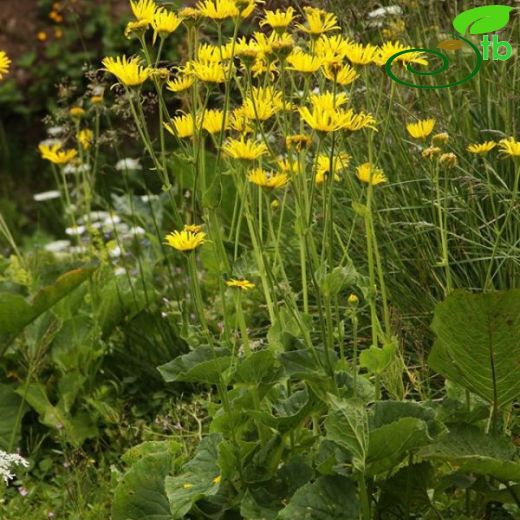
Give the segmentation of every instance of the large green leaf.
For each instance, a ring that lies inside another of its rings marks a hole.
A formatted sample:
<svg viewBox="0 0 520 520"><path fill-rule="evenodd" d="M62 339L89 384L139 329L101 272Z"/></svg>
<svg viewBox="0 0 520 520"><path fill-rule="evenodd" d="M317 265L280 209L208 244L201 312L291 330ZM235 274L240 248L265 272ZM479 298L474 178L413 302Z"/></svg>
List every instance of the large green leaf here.
<svg viewBox="0 0 520 520"><path fill-rule="evenodd" d="M475 8L464 11L457 16L453 21L453 26L459 33L464 35L469 28L469 34L482 34L494 32L499 30L506 26L509 21L510 13L514 8L503 5L490 5Z"/></svg>
<svg viewBox="0 0 520 520"><path fill-rule="evenodd" d="M179 382L196 383L217 384L220 380L223 372L231 366L232 360L228 350L223 348L213 348L206 346L201 346L189 353L178 357L172 361L164 365L157 367L166 382Z"/></svg>
<svg viewBox="0 0 520 520"><path fill-rule="evenodd" d="M20 409L22 402L21 396L20 398L10 385L0 384L0 449L6 450L14 448L19 440L21 421L17 422L18 411L23 411L20 420L23 416L24 409ZM12 437L15 444L14 446L9 446Z"/></svg>
<svg viewBox="0 0 520 520"><path fill-rule="evenodd" d="M172 520L169 502L165 490L165 479L170 472L172 463L172 453L168 447L169 443L165 441L165 445L162 450L145 456L133 464L116 487L112 508L112 520Z"/></svg>
<svg viewBox="0 0 520 520"><path fill-rule="evenodd" d="M360 400L352 399L339 399L330 394L330 411L325 423L328 438L354 455L352 461L354 469L360 471L364 471L368 448L369 437L368 428L368 418L364 404Z"/></svg>
<svg viewBox="0 0 520 520"><path fill-rule="evenodd" d="M432 327L437 337L428 361L433 369L478 395L490 403L496 403L497 408L504 406L520 397L520 378L516 369L520 365L520 289L482 294L473 294L463 291L455 291L443 302L436 306Z"/></svg>
<svg viewBox="0 0 520 520"><path fill-rule="evenodd" d="M448 434L439 437L437 441L430 446L421 449L420 455L425 458L443 460L459 467L460 471L491 476L499 480L520 482L520 463L513 460L515 447L508 438L489 435L484 433L475 426L461 424L451 426Z"/></svg>
<svg viewBox="0 0 520 520"><path fill-rule="evenodd" d="M288 504L279 514L277 518L283 520L359 520L359 509L356 489L351 480L341 476L325 476L318 478L315 482L304 485L293 495Z"/></svg>

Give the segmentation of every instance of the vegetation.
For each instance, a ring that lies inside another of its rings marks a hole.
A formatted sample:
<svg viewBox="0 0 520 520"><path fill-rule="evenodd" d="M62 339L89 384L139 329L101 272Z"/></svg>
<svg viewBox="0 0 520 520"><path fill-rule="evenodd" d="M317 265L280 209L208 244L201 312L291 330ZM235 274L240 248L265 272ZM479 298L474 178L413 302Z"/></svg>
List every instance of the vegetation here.
<svg viewBox="0 0 520 520"><path fill-rule="evenodd" d="M34 195L40 226L22 238L0 213L0 455L1 517L137 520L213 519L514 519L520 515L519 401L520 393L520 228L518 219L520 171L518 56L484 63L478 73L455 88L435 88L473 75L479 34L495 32L515 46L519 36L517 15L506 8L493 21L466 14L456 28L469 43L450 34L455 16L475 5L442 6L405 1L371 11L355 2L345 11L337 1L327 8L294 4L279 9L251 0L204 0L189 8L150 0L130 1L133 17L124 30L129 46L126 54L107 53L81 95L52 110L46 136L37 149L46 166L47 190ZM15 65L0 51L0 80ZM447 71L424 75L438 66L439 55L447 57ZM393 57L392 73L417 89L392 80L384 68Z"/></svg>

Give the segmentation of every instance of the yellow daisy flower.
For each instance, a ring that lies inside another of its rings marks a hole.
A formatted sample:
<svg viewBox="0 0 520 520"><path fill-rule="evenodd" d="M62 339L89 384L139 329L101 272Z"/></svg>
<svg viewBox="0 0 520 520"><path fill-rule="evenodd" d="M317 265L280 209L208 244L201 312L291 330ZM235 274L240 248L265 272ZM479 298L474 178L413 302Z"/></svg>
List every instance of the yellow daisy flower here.
<svg viewBox="0 0 520 520"><path fill-rule="evenodd" d="M4 51L0 51L0 80L2 80L4 75L8 72L10 67L11 61L7 55Z"/></svg>
<svg viewBox="0 0 520 520"><path fill-rule="evenodd" d="M473 154L482 155L486 154L496 147L497 143L494 141L488 141L478 144L472 144L468 145L467 150L469 152Z"/></svg>
<svg viewBox="0 0 520 520"><path fill-rule="evenodd" d="M436 119L428 119L426 120L421 120L415 123L409 123L406 127L408 132L411 137L418 139L423 139L427 137L431 134L436 123Z"/></svg>
<svg viewBox="0 0 520 520"><path fill-rule="evenodd" d="M321 9L312 7L304 7L306 23L305 25L299 24L296 26L301 30L312 35L317 36L327 32L338 30L340 29L336 16Z"/></svg>
<svg viewBox="0 0 520 520"><path fill-rule="evenodd" d="M42 158L51 162L58 165L64 165L68 163L74 159L77 154L77 150L73 149L67 149L63 150L60 143L51 145L47 145L43 144L39 145L39 150Z"/></svg>
<svg viewBox="0 0 520 520"><path fill-rule="evenodd" d="M79 131L77 135L77 139L81 145L84 150L87 150L91 145L93 141L94 135L91 129L83 129Z"/></svg>
<svg viewBox="0 0 520 520"><path fill-rule="evenodd" d="M183 74L178 77L174 79L167 82L166 87L169 90L176 93L185 91L189 89L193 85L195 80L193 76Z"/></svg>
<svg viewBox="0 0 520 520"><path fill-rule="evenodd" d="M349 131L358 131L365 128L369 128L373 130L377 130L375 126L376 122L375 118L369 113L362 112L356 113L351 109L343 112L342 121L342 128Z"/></svg>
<svg viewBox="0 0 520 520"><path fill-rule="evenodd" d="M366 162L357 167L356 172L358 179L362 182L373 185L376 185L387 182L387 179L383 171L379 168L373 166L368 162Z"/></svg>
<svg viewBox="0 0 520 520"><path fill-rule="evenodd" d="M124 86L136 86L140 85L150 77L151 72L149 68L142 66L139 58L135 57L128 59L126 56L114 58L110 57L105 58L102 62L108 72L114 75Z"/></svg>
<svg viewBox="0 0 520 520"><path fill-rule="evenodd" d="M374 60L375 63L380 66L385 66L389 58L395 54L403 51L413 49L399 42L387 42L380 47ZM402 55L397 58L396 61L404 63L413 63L423 65L428 65L428 61L424 58L424 54L419 52L411 52Z"/></svg>
<svg viewBox="0 0 520 520"><path fill-rule="evenodd" d="M231 51L232 47L228 45L222 46L214 45L206 43L201 43L197 49L197 61L205 63L218 63L222 61L231 59Z"/></svg>
<svg viewBox="0 0 520 520"><path fill-rule="evenodd" d="M196 61L191 61L187 66L187 71L195 75L195 77L201 81L211 83L223 83L226 79L226 73L227 71L223 64L219 62L213 63L204 63Z"/></svg>
<svg viewBox="0 0 520 520"><path fill-rule="evenodd" d="M289 149L294 149L299 152L306 148L310 148L312 144L312 140L310 136L301 134L291 135L287 136L286 141L286 147Z"/></svg>
<svg viewBox="0 0 520 520"><path fill-rule="evenodd" d="M82 107L76 106L69 108L69 115L73 118L80 118L84 116L85 115L85 111Z"/></svg>
<svg viewBox="0 0 520 520"><path fill-rule="evenodd" d="M154 44L157 36L158 34L161 38L165 38L172 33L178 28L182 21L182 19L175 13L167 10L163 8L158 8L155 13L152 22L152 26L154 30L154 35L153 40Z"/></svg>
<svg viewBox="0 0 520 520"><path fill-rule="evenodd" d="M165 129L173 135L179 138L189 138L193 136L195 129L195 122L191 114L182 114L182 115L171 118L171 122L163 124Z"/></svg>
<svg viewBox="0 0 520 520"><path fill-rule="evenodd" d="M287 61L289 65L288 70L292 70L303 73L314 73L318 71L322 65L323 62L322 59L317 56L306 53L300 50L295 50L287 57Z"/></svg>
<svg viewBox="0 0 520 520"><path fill-rule="evenodd" d="M227 18L235 18L239 16L240 12L235 0L205 0L198 3L197 7L202 16L215 20L223 20Z"/></svg>
<svg viewBox="0 0 520 520"><path fill-rule="evenodd" d="M226 285L229 287L237 288L243 291L251 290L251 289L255 288L255 284L251 282L246 279L230 279L226 281Z"/></svg>
<svg viewBox="0 0 520 520"><path fill-rule="evenodd" d="M449 152L451 153L446 153L442 154L439 158L439 162L446 165L450 167L453 167L457 165L458 161L457 156L453 153Z"/></svg>
<svg viewBox="0 0 520 520"><path fill-rule="evenodd" d="M511 137L507 139L502 139L499 144L500 149L502 154L507 155L511 157L520 157L520 142L516 141L513 137Z"/></svg>
<svg viewBox="0 0 520 520"><path fill-rule="evenodd" d="M449 141L450 137L448 133L446 132L442 132L432 136L432 141L435 143L447 144Z"/></svg>
<svg viewBox="0 0 520 520"><path fill-rule="evenodd" d="M312 106L312 111L307 107L301 107L298 109L301 117L307 124L309 126L316 131L329 133L337 131L343 128L344 123L343 114L341 111L333 110L325 110L315 106Z"/></svg>
<svg viewBox="0 0 520 520"><path fill-rule="evenodd" d="M436 155L442 152L441 148L440 148L436 146L431 146L427 148L425 148L422 152L422 157L425 158L432 158Z"/></svg>
<svg viewBox="0 0 520 520"><path fill-rule="evenodd" d="M263 143L257 142L251 139L245 139L243 137L239 139L229 139L222 148L224 153L228 156L234 159L251 160L255 160L268 152L267 146Z"/></svg>
<svg viewBox="0 0 520 520"><path fill-rule="evenodd" d="M252 183L258 186L272 189L284 187L288 181L288 176L284 173L279 173L267 172L261 168L257 168L252 170L248 176L248 180Z"/></svg>
<svg viewBox="0 0 520 520"><path fill-rule="evenodd" d="M195 233L200 233L202 230L202 225L190 224L185 224L183 230L188 232Z"/></svg>
<svg viewBox="0 0 520 520"><path fill-rule="evenodd" d="M262 27L266 25L270 26L273 30L285 30L292 22L295 16L295 11L293 7L288 7L287 10L283 11L280 9L275 10L277 11L267 10L264 13L264 19L259 23Z"/></svg>
<svg viewBox="0 0 520 520"><path fill-rule="evenodd" d="M358 78L359 74L354 68L347 64L339 66L333 64L327 63L322 70L325 77L331 81L336 81L337 84L344 86L348 85Z"/></svg>
<svg viewBox="0 0 520 520"><path fill-rule="evenodd" d="M343 92L339 92L335 94L332 92L329 91L318 94L311 94L310 99L312 105L317 108L323 110L334 110L340 107L348 102L348 96Z"/></svg>
<svg viewBox="0 0 520 520"><path fill-rule="evenodd" d="M228 126L227 121L224 127L224 119L225 115L222 110L214 109L209 109L204 112L202 124L202 128L211 134L219 133L223 130L225 131Z"/></svg>
<svg viewBox="0 0 520 520"><path fill-rule="evenodd" d="M202 232L193 232L184 230L180 231L177 230L170 233L165 237L167 245L179 251L189 252L195 249L202 245L205 241L206 233Z"/></svg>
<svg viewBox="0 0 520 520"><path fill-rule="evenodd" d="M139 37L145 34L150 24L147 20L138 20L136 21L129 21L125 28L124 33L126 38L130 39L134 36Z"/></svg>
<svg viewBox="0 0 520 520"><path fill-rule="evenodd" d="M376 61L378 50L377 47L369 44L365 46L358 43L354 43L349 45L346 52L346 56L349 61L354 64L359 65L367 65Z"/></svg>
<svg viewBox="0 0 520 520"><path fill-rule="evenodd" d="M152 23L157 7L154 0L131 0L130 2L132 11L136 19L140 21L144 21L150 24Z"/></svg>
<svg viewBox="0 0 520 520"><path fill-rule="evenodd" d="M272 87L253 87L249 96L243 100L243 104L241 108L241 112L244 117L250 120L255 120L264 121L270 118L283 108L282 93L276 90Z"/></svg>
<svg viewBox="0 0 520 520"><path fill-rule="evenodd" d="M347 53L349 46L354 43L350 40L345 38L341 35L329 35L323 34L317 39L315 46L315 54L323 57L324 62L336 61L344 59Z"/></svg>
<svg viewBox="0 0 520 520"><path fill-rule="evenodd" d="M316 170L315 179L316 184L319 185L323 183L330 173L331 169L331 165L330 156L325 154L317 156L315 170ZM339 172L345 170L348 166L352 157L346 153L340 153L337 157L333 157L332 164L332 168L334 175L334 180L339 181L340 179Z"/></svg>

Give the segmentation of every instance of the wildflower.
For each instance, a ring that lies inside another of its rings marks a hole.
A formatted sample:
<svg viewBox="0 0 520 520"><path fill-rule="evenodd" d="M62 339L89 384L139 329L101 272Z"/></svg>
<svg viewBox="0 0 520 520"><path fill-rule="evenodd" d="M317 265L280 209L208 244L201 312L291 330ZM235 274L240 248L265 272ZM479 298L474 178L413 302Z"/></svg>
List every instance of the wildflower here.
<svg viewBox="0 0 520 520"><path fill-rule="evenodd" d="M347 64L339 66L335 66L332 64L325 64L322 70L325 77L330 80L335 82L340 85L344 86L348 85L358 78L359 74L354 68Z"/></svg>
<svg viewBox="0 0 520 520"><path fill-rule="evenodd" d="M295 148L294 149L299 152L306 148L310 148L312 144L312 140L309 136L301 134L297 134L293 135L289 135L286 139L286 147L289 149Z"/></svg>
<svg viewBox="0 0 520 520"><path fill-rule="evenodd" d="M124 32L125 37L129 39L135 36L138 38L144 35L147 30L149 26L149 22L146 20L138 20L136 21L130 21L126 26Z"/></svg>
<svg viewBox="0 0 520 520"><path fill-rule="evenodd" d="M255 120L264 121L270 118L277 113L281 109L283 105L281 92L277 91L272 87L253 87L249 96L244 100L241 108L241 112L244 117L250 120Z"/></svg>
<svg viewBox="0 0 520 520"><path fill-rule="evenodd" d="M202 124L203 129L212 134L218 133L222 131L227 129L227 120L224 126L225 117L225 113L221 110L211 110L206 110L203 117Z"/></svg>
<svg viewBox="0 0 520 520"><path fill-rule="evenodd" d="M266 10L264 13L264 19L260 22L260 26L268 25L269 26L276 31L285 30L292 22L294 18L295 14L294 8L290 7L285 11L280 10L282 9L277 9L276 11Z"/></svg>
<svg viewBox="0 0 520 520"><path fill-rule="evenodd" d="M316 168L315 181L317 185L322 184L331 171L331 160L329 155L322 154L316 158ZM340 180L338 173L347 168L352 157L346 153L342 153L337 157L333 157L332 162L332 168L335 182Z"/></svg>
<svg viewBox="0 0 520 520"><path fill-rule="evenodd" d="M384 66L393 55L406 50L410 50L413 48L406 46L399 42L387 42L380 47L374 60L375 63L380 66ZM396 61L407 63L414 63L422 65L428 65L428 61L423 57L423 53L419 52L408 52L396 58Z"/></svg>
<svg viewBox="0 0 520 520"><path fill-rule="evenodd" d="M311 94L310 99L312 105L317 108L323 110L334 110L340 107L348 102L348 98L344 92L335 93L327 91L319 94Z"/></svg>
<svg viewBox="0 0 520 520"><path fill-rule="evenodd" d="M283 33L281 34L273 32L269 38L269 42L272 50L279 58L285 59L289 55L295 44L294 40L292 35L288 33Z"/></svg>
<svg viewBox="0 0 520 520"><path fill-rule="evenodd" d="M198 233L202 232L202 227L201 225L191 224L185 224L183 230L185 231L193 233Z"/></svg>
<svg viewBox="0 0 520 520"><path fill-rule="evenodd" d="M295 50L286 58L290 66L287 70L294 70L298 72L305 73L313 73L319 70L322 65L322 59L314 55L308 54L300 50Z"/></svg>
<svg viewBox="0 0 520 520"><path fill-rule="evenodd" d="M15 478L11 471L13 466L22 466L26 468L29 466L29 462L18 454L10 454L0 449L0 475L3 479L6 484L12 479Z"/></svg>
<svg viewBox="0 0 520 520"><path fill-rule="evenodd" d="M165 237L167 245L179 251L191 251L202 245L205 241L206 234L203 232L192 232L183 230L178 232L177 230L170 233Z"/></svg>
<svg viewBox="0 0 520 520"><path fill-rule="evenodd" d="M257 2L262 0L236 0L238 7L241 8L240 14L240 18L245 19L249 17L253 13L256 6Z"/></svg>
<svg viewBox="0 0 520 520"><path fill-rule="evenodd" d="M252 170L248 176L248 180L252 183L258 186L272 189L277 188L281 188L285 186L288 182L288 178L286 174L282 173L277 173L267 172L261 168L257 168Z"/></svg>
<svg viewBox="0 0 520 520"><path fill-rule="evenodd" d="M116 163L115 168L118 171L137 171L142 169L142 167L139 162L139 160L131 158L123 158Z"/></svg>
<svg viewBox="0 0 520 520"><path fill-rule="evenodd" d="M407 124L407 130L411 137L418 139L421 139L425 138L431 134L436 123L436 119L428 119L426 120L421 120L415 123L411 123Z"/></svg>
<svg viewBox="0 0 520 520"><path fill-rule="evenodd" d="M213 480L212 483L215 484L215 485L220 483L221 481L221 475L216 476Z"/></svg>
<svg viewBox="0 0 520 520"><path fill-rule="evenodd" d="M356 174L359 180L367 184L376 185L387 182L387 179L382 170L378 168L373 166L368 162L367 162L357 167L357 172Z"/></svg>
<svg viewBox="0 0 520 520"><path fill-rule="evenodd" d="M197 61L204 63L217 63L222 61L231 59L231 47L226 45L227 46L219 46L206 43L201 43L197 49Z"/></svg>
<svg viewBox="0 0 520 520"><path fill-rule="evenodd" d="M65 229L65 233L69 236L80 236L84 234L86 230L86 228L87 227L79 225L81 226L72 226Z"/></svg>
<svg viewBox="0 0 520 520"><path fill-rule="evenodd" d="M137 56L129 59L126 56L114 58L110 57L105 58L102 62L108 72L112 73L124 86L136 86L140 85L149 78L151 73L150 69L140 65L140 60Z"/></svg>
<svg viewBox="0 0 520 520"><path fill-rule="evenodd" d="M7 55L4 51L0 51L0 80L4 78L2 77L8 72L10 67L11 61Z"/></svg>
<svg viewBox="0 0 520 520"><path fill-rule="evenodd" d="M42 158L47 160L55 164L59 165L63 165L68 163L77 156L77 151L73 149L62 150L61 143L51 145L41 144L39 146L39 150Z"/></svg>
<svg viewBox="0 0 520 520"><path fill-rule="evenodd" d="M78 132L77 137L78 140L84 150L87 150L91 145L93 141L93 136L94 138L93 132L89 129L83 129Z"/></svg>
<svg viewBox="0 0 520 520"><path fill-rule="evenodd" d="M306 23L305 25L298 24L297 27L307 33L316 36L320 35L324 33L340 29L336 16L321 9L310 7L304 7Z"/></svg>
<svg viewBox="0 0 520 520"><path fill-rule="evenodd" d="M55 199L60 198L60 192L56 190L50 190L52 191L48 191L36 194L33 195L33 200L37 202L42 202Z"/></svg>
<svg viewBox="0 0 520 520"><path fill-rule="evenodd" d="M224 153L228 156L235 159L251 160L255 160L268 152L267 146L263 143L259 143L249 139L245 140L244 140L243 136L240 140L236 139L231 139L226 142L222 148Z"/></svg>
<svg viewBox="0 0 520 520"><path fill-rule="evenodd" d="M226 285L229 287L237 288L243 291L251 290L251 289L255 288L255 284L251 282L246 279L230 279L226 281Z"/></svg>
<svg viewBox="0 0 520 520"><path fill-rule="evenodd" d="M422 152L422 157L425 158L432 158L437 154L441 153L442 149L436 146L431 146L427 148L425 148Z"/></svg>
<svg viewBox="0 0 520 520"><path fill-rule="evenodd" d="M344 127L344 122L343 113L340 111L327 109L325 110L315 106L314 105L311 112L308 107L301 107L298 109L301 117L311 128L317 131L327 133L337 131Z"/></svg>
<svg viewBox="0 0 520 520"><path fill-rule="evenodd" d="M188 64L188 71L194 74L196 78L202 81L212 83L221 83L225 82L226 78L226 70L224 66L220 62L212 63L204 63L193 61Z"/></svg>
<svg viewBox="0 0 520 520"><path fill-rule="evenodd" d="M354 64L361 65L367 65L373 62L377 59L378 48L374 46L369 44L365 46L358 43L354 43L349 45L346 52L346 56L349 61Z"/></svg>
<svg viewBox="0 0 520 520"><path fill-rule="evenodd" d="M435 143L439 143L444 144L448 143L450 138L448 133L444 132L440 133L439 133L432 136L432 141Z"/></svg>
<svg viewBox="0 0 520 520"><path fill-rule="evenodd" d="M194 84L194 80L193 76L185 75L180 76L167 82L166 87L169 90L176 93L185 91L189 89Z"/></svg>
<svg viewBox="0 0 520 520"><path fill-rule="evenodd" d="M274 75L278 70L277 66L275 62L268 62L262 59L258 59L251 68L251 72L255 78L263 74L269 74L270 78L274 78Z"/></svg>
<svg viewBox="0 0 520 520"><path fill-rule="evenodd" d="M439 162L448 166L448 167L452 167L456 166L458 161L457 156L453 153L443 153L439 158Z"/></svg>
<svg viewBox="0 0 520 520"><path fill-rule="evenodd" d="M183 114L183 115L172 117L170 123L164 123L164 128L173 135L180 138L188 138L193 136L195 129L195 122L193 116L190 114Z"/></svg>
<svg viewBox="0 0 520 520"><path fill-rule="evenodd" d="M349 47L353 42L344 38L342 35L329 35L323 34L317 39L315 46L315 55L322 56L325 62L334 62L343 60L347 53Z"/></svg>
<svg viewBox="0 0 520 520"><path fill-rule="evenodd" d="M46 32L44 31L39 31L37 34L37 39L42 42L46 41L48 37Z"/></svg>
<svg viewBox="0 0 520 520"><path fill-rule="evenodd" d="M103 96L101 95L95 95L90 98L90 100L91 104L97 106L97 105L101 105L103 101Z"/></svg>
<svg viewBox="0 0 520 520"><path fill-rule="evenodd" d="M82 107L76 106L72 107L71 107L69 111L69 115L73 118L80 118L84 116L85 115L85 111Z"/></svg>
<svg viewBox="0 0 520 520"><path fill-rule="evenodd" d="M298 162L294 160L287 158L282 158L277 161L278 170L279 169L282 173L289 174L293 174L293 175L298 173Z"/></svg>
<svg viewBox="0 0 520 520"><path fill-rule="evenodd" d="M520 142L516 141L513 137L506 139L502 139L499 144L500 149L502 153L511 157L520 157Z"/></svg>
<svg viewBox="0 0 520 520"><path fill-rule="evenodd" d="M349 131L358 131L364 128L368 128L376 130L375 126L376 121L372 115L368 113L363 112L355 113L351 108L347 111L342 113L342 128Z"/></svg>
<svg viewBox="0 0 520 520"><path fill-rule="evenodd" d="M468 145L467 150L469 152L475 154L482 155L486 154L497 146L497 143L494 141L488 141L478 144L472 144Z"/></svg>
<svg viewBox="0 0 520 520"><path fill-rule="evenodd" d="M357 306L359 302L359 299L357 295L353 293L352 293L348 296L347 301L350 306Z"/></svg>
<svg viewBox="0 0 520 520"><path fill-rule="evenodd" d="M152 26L154 30L154 35L153 40L154 44L157 36L158 35L164 39L178 28L182 21L182 19L172 11L168 11L163 8L158 8L155 13L152 22Z"/></svg>
<svg viewBox="0 0 520 520"><path fill-rule="evenodd" d="M250 126L250 120L244 115L244 111L243 107L239 107L234 110L231 114L230 123L229 125L232 129L244 134L251 133L253 130L252 126Z"/></svg>
<svg viewBox="0 0 520 520"><path fill-rule="evenodd" d="M130 2L132 11L135 17L139 21L143 21L149 24L153 22L154 17L157 7L154 0L131 0Z"/></svg>
<svg viewBox="0 0 520 520"><path fill-rule="evenodd" d="M205 0L198 3L197 7L202 16L216 20L223 20L227 18L235 18L239 16L240 12L235 0Z"/></svg>
<svg viewBox="0 0 520 520"><path fill-rule="evenodd" d="M54 253L61 253L65 251L69 248L71 244L70 240L57 240L59 241L54 241L49 243L44 246L44 248L47 252Z"/></svg>

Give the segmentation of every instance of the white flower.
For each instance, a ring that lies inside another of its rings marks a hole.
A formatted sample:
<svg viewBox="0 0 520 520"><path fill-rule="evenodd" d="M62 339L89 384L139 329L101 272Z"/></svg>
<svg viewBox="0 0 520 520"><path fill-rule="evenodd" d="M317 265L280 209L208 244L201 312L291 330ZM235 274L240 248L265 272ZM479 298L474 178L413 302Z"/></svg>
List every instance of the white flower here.
<svg viewBox="0 0 520 520"><path fill-rule="evenodd" d="M159 196L155 194L152 194L148 195L143 195L140 197L143 202L149 202L153 200L158 200L159 198Z"/></svg>
<svg viewBox="0 0 520 520"><path fill-rule="evenodd" d="M29 466L29 462L18 454L10 454L0 449L0 475L7 484L13 477L14 479L14 474L11 472L12 466L20 466L27 467Z"/></svg>
<svg viewBox="0 0 520 520"><path fill-rule="evenodd" d="M134 226L129 229L129 234L135 236L144 235L146 230L139 226Z"/></svg>
<svg viewBox="0 0 520 520"><path fill-rule="evenodd" d="M65 233L70 236L79 236L85 233L86 229L85 226L73 226L75 227L70 227L66 228Z"/></svg>
<svg viewBox="0 0 520 520"><path fill-rule="evenodd" d="M34 195L33 199L38 202L46 201L54 199L60 198L61 195L59 191L55 190L51 190L51 191L42 192Z"/></svg>
<svg viewBox="0 0 520 520"><path fill-rule="evenodd" d="M379 18L383 18L387 16L396 16L402 14L402 10L400 6L396 5L382 7L368 13L368 18L370 19Z"/></svg>
<svg viewBox="0 0 520 520"><path fill-rule="evenodd" d="M115 277L116 276L122 276L126 274L126 269L122 267L119 267L114 270Z"/></svg>
<svg viewBox="0 0 520 520"><path fill-rule="evenodd" d="M54 127L50 127L47 131L48 135L52 137L56 137L66 133L67 129L63 126L55 126Z"/></svg>
<svg viewBox="0 0 520 520"><path fill-rule="evenodd" d="M122 251L120 247L118 246L112 247L114 248L109 249L109 256L112 258L117 258L121 256L122 255Z"/></svg>
<svg viewBox="0 0 520 520"><path fill-rule="evenodd" d="M140 165L139 160L131 158L126 158L119 160L116 164L115 168L119 171L132 170L136 171L137 170L141 170L142 166Z"/></svg>
<svg viewBox="0 0 520 520"><path fill-rule="evenodd" d="M85 224L89 222L96 222L103 221L109 217L110 213L106 211L102 211L100 210L98 211L91 211L89 214L82 216L78 219L78 223L83 224Z"/></svg>
<svg viewBox="0 0 520 520"><path fill-rule="evenodd" d="M89 171L89 166L86 164L75 165L71 163L69 163L62 170L64 174L76 174L87 172Z"/></svg>
<svg viewBox="0 0 520 520"><path fill-rule="evenodd" d="M65 251L70 247L71 243L69 240L59 240L46 244L44 247L45 250L52 253L59 253Z"/></svg>

